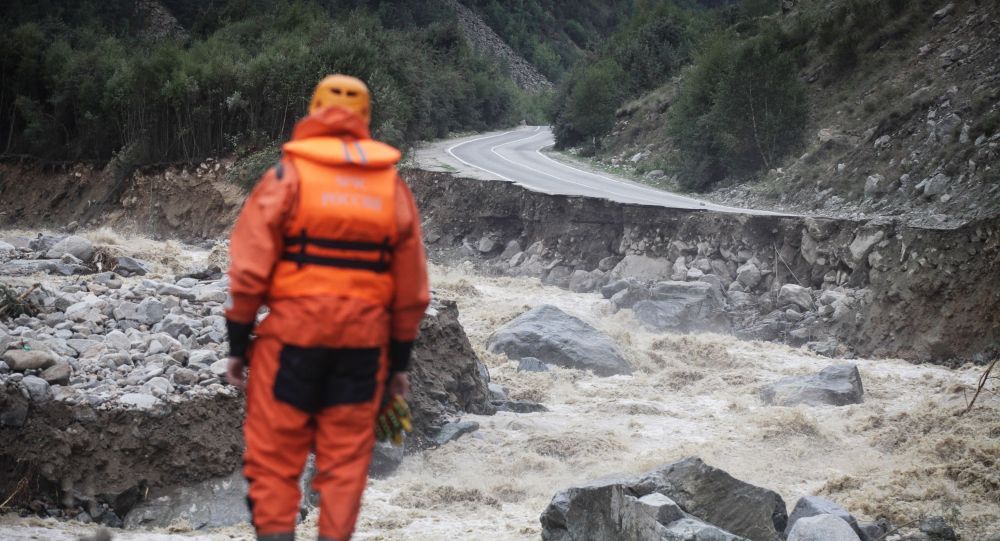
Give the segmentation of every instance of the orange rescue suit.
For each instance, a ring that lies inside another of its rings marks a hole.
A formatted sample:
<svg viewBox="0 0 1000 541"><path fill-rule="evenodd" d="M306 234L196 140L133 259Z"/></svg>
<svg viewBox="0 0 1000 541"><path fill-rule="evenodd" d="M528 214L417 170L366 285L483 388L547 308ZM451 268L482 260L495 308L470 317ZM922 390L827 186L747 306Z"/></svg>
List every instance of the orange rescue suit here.
<svg viewBox="0 0 1000 541"><path fill-rule="evenodd" d="M230 304L226 309L232 355L248 359L245 473L249 483L248 499L258 536L282 539L293 533L300 500L298 480L310 449L316 450L316 473L313 486L320 496L319 538L346 541L353 533L374 444L374 423L389 372L407 370L410 350L430 297L419 217L410 190L394 169L401 155L395 148L371 140L364 120L347 109L332 107L299 121L278 165L267 172L247 200L231 235ZM269 313L256 328L252 346L247 342L259 309L266 304Z"/></svg>

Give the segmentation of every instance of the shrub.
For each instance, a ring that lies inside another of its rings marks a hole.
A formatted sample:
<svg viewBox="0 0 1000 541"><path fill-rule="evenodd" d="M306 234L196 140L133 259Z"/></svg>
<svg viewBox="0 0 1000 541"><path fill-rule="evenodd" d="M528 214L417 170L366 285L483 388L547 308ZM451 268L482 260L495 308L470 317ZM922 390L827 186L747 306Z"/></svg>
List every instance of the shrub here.
<svg viewBox="0 0 1000 541"><path fill-rule="evenodd" d="M615 112L624 96L620 83L625 76L625 72L614 60L604 59L584 68L579 76L571 77L559 98L563 108L558 112L554 129L557 142L562 147L593 140L597 137L606 133L613 125Z"/></svg>
<svg viewBox="0 0 1000 541"><path fill-rule="evenodd" d="M804 85L797 78L794 65L787 54L781 51L774 33L766 33L746 40L739 40L730 35L720 35L711 40L686 73L668 122L668 129L682 153L680 184L687 189L706 190L726 176L747 176L773 167L802 142L808 116Z"/></svg>

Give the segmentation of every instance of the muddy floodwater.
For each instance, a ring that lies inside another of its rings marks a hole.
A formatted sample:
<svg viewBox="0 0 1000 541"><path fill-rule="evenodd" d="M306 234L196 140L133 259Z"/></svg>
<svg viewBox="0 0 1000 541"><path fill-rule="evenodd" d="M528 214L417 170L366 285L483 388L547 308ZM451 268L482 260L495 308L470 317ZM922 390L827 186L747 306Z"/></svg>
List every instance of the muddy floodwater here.
<svg viewBox="0 0 1000 541"><path fill-rule="evenodd" d="M466 332L495 382L504 386L511 398L542 402L549 412L463 417L480 423L480 430L439 448L408 457L393 477L372 481L366 494L356 540L540 539L539 516L557 489L613 473L636 473L689 456L696 456L742 480L778 491L790 508L801 495L819 494L837 502L864 520L885 516L898 526L928 514L945 516L967 540L987 539L1000 533L1000 395L985 393L972 413L959 417L983 368L971 366L958 369L894 360L856 360L865 386L865 404L840 407L767 407L759 399L758 388L784 376L814 373L835 361L782 345L741 341L720 335L667 335L644 332L628 311L611 314L610 303L597 294L579 294L541 285L538 279L483 277L461 266L431 268L435 295L457 300ZM517 363L484 350L490 333L528 308L547 303L581 318L613 337L637 370L630 376L600 377L557 367L541 373L516 372ZM93 531L90 526L6 515L0 518L0 539L73 539ZM196 539L201 540L250 539L250 526L192 532L180 524L170 531L116 533L116 540ZM315 515L299 526L304 539L315 536Z"/></svg>

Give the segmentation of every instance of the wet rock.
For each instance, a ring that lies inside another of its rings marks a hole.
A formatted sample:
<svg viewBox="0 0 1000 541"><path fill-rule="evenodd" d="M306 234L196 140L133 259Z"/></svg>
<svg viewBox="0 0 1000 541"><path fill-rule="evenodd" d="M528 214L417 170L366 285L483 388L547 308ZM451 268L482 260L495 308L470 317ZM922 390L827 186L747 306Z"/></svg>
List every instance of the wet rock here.
<svg viewBox="0 0 1000 541"><path fill-rule="evenodd" d="M920 521L919 527L920 531L928 535L930 541L956 541L959 539L956 533L950 525L948 525L944 518L939 516L929 516Z"/></svg>
<svg viewBox="0 0 1000 541"><path fill-rule="evenodd" d="M458 439L462 436L474 432L480 428L479 423L472 421L461 421L444 424L432 440L438 445L443 445L447 443Z"/></svg>
<svg viewBox="0 0 1000 541"><path fill-rule="evenodd" d="M27 370L42 370L54 365L58 360L58 356L47 350L41 349L33 349L29 350L21 349L7 351L3 356L3 360L14 372L23 372Z"/></svg>
<svg viewBox="0 0 1000 541"><path fill-rule="evenodd" d="M522 372L544 372L549 370L548 366L537 358L531 357L524 357L519 360L517 371Z"/></svg>
<svg viewBox="0 0 1000 541"><path fill-rule="evenodd" d="M217 528L248 523L250 518L246 503L246 482L241 472L237 471L228 477L204 481L191 486L169 489L159 489L151 491L147 497L127 514L124 521L127 528L166 528L181 522L186 522L192 529Z"/></svg>
<svg viewBox="0 0 1000 541"><path fill-rule="evenodd" d="M488 388L491 402L494 404L499 401L504 401L508 400L507 394L502 385L495 383L488 383Z"/></svg>
<svg viewBox="0 0 1000 541"><path fill-rule="evenodd" d="M546 274L542 280L542 284L551 285L562 288L569 288L572 272L570 267L559 265L554 267Z"/></svg>
<svg viewBox="0 0 1000 541"><path fill-rule="evenodd" d="M93 258L95 251L93 245L87 240L81 237L75 236L69 236L53 245L46 253L45 257L49 259L57 259L66 254L70 254L83 262L88 262Z"/></svg>
<svg viewBox="0 0 1000 541"><path fill-rule="evenodd" d="M37 376L26 376L22 379L21 384L28 393L31 401L39 403L46 402L52 398L52 396L49 383Z"/></svg>
<svg viewBox="0 0 1000 541"><path fill-rule="evenodd" d="M856 365L850 364L828 366L815 375L786 377L762 389L761 394L763 400L767 405L788 406L802 404L814 406L827 405L839 406L862 403L864 391L860 375Z"/></svg>
<svg viewBox="0 0 1000 541"><path fill-rule="evenodd" d="M145 276L149 271L149 265L146 263L136 259L126 256L121 256L116 258L115 262L114 271L121 275L126 277L135 276Z"/></svg>
<svg viewBox="0 0 1000 541"><path fill-rule="evenodd" d="M569 285L569 289L574 292L583 293L594 291L597 287L601 275L595 275L595 273L582 270L577 270L570 276Z"/></svg>
<svg viewBox="0 0 1000 541"><path fill-rule="evenodd" d="M598 270L606 273L611 271L620 261L621 259L615 256L609 256L601 259L598 263Z"/></svg>
<svg viewBox="0 0 1000 541"><path fill-rule="evenodd" d="M800 518L791 529L786 541L860 541L859 537L847 522L837 516L829 514L822 514L815 516Z"/></svg>
<svg viewBox="0 0 1000 541"><path fill-rule="evenodd" d="M631 373L632 369L612 340L589 324L550 305L542 305L525 312L491 335L487 342L488 350L494 353L504 353L510 358L534 357L544 362L568 368L591 370L598 375L605 376Z"/></svg>
<svg viewBox="0 0 1000 541"><path fill-rule="evenodd" d="M611 539L729 540L780 541L786 520L784 503L776 493L735 479L723 471L706 465L698 458L689 458L662 467L637 477L615 477L563 490L557 493L541 516L544 540Z"/></svg>
<svg viewBox="0 0 1000 541"><path fill-rule="evenodd" d="M497 411L503 411L521 414L550 411L544 405L534 402L523 400L508 400L504 400L494 401L493 404Z"/></svg>
<svg viewBox="0 0 1000 541"><path fill-rule="evenodd" d="M616 294L629 288L631 283L628 279L618 279L606 285L601 288L601 295L606 299L611 299Z"/></svg>
<svg viewBox="0 0 1000 541"><path fill-rule="evenodd" d="M637 319L650 328L660 331L691 332L707 331L718 332L727 332L730 328L728 317L724 311L724 307L712 285L706 282L685 282L670 281L657 283L650 291L653 300L643 300L633 305L633 311Z"/></svg>
<svg viewBox="0 0 1000 541"><path fill-rule="evenodd" d="M72 367L67 363L58 363L44 370L40 375L41 378L51 385L67 385L72 374Z"/></svg>
<svg viewBox="0 0 1000 541"><path fill-rule="evenodd" d="M833 515L845 521L855 532L860 537L864 540L866 537L861 530L855 517L836 503L821 497L815 496L806 496L799 499L789 517L787 526L785 532L786 536L789 535L795 523L804 518L820 515Z"/></svg>
<svg viewBox="0 0 1000 541"><path fill-rule="evenodd" d="M458 319L458 307L453 301L434 300L429 308L422 324L419 336L414 346L410 370L412 392L409 402L414 418L414 444L430 440L436 430L446 419L454 418L462 413L488 415L496 412L490 401L489 385L483 378L479 368L480 363Z"/></svg>
<svg viewBox="0 0 1000 541"><path fill-rule="evenodd" d="M389 442L377 442L375 446L371 462L369 468L369 476L376 479L382 479L387 477L393 473L403 461L405 454L406 443L401 446L394 445Z"/></svg>
<svg viewBox="0 0 1000 541"><path fill-rule="evenodd" d="M813 310L814 305L810 289L794 284L784 284L780 289L778 293L777 302L779 307L784 306L793 305L798 307L805 311Z"/></svg>

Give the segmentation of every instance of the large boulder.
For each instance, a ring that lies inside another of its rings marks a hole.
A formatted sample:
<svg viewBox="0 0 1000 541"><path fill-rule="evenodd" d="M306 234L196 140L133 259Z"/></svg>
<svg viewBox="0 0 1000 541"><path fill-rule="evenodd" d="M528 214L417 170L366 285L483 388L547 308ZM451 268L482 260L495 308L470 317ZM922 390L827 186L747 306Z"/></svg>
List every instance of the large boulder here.
<svg viewBox="0 0 1000 541"><path fill-rule="evenodd" d="M807 288L794 284L786 284L781 286L777 298L777 306L782 307L792 305L806 311L812 310L814 307L811 291Z"/></svg>
<svg viewBox="0 0 1000 541"><path fill-rule="evenodd" d="M862 403L864 392L859 370L856 365L850 364L828 366L815 375L786 377L762 389L761 394L763 400L767 405L790 406L801 404L814 406L823 405L839 406Z"/></svg>
<svg viewBox="0 0 1000 541"><path fill-rule="evenodd" d="M607 336L585 322L551 305L541 305L522 314L494 333L487 341L487 348L494 353L502 353L515 360L527 357L534 357L546 363L574 369L592 370L596 375L605 376L631 373L632 369L614 342Z"/></svg>
<svg viewBox="0 0 1000 541"><path fill-rule="evenodd" d="M166 528L184 523L192 529L217 528L250 522L250 517L246 503L247 483L241 472L238 471L228 477L211 479L188 486L156 490L126 515L124 521L126 528Z"/></svg>
<svg viewBox="0 0 1000 541"><path fill-rule="evenodd" d="M44 349L17 349L8 351L3 354L2 360L7 363L11 370L21 372L28 370L44 370L58 363L59 357L53 353Z"/></svg>
<svg viewBox="0 0 1000 541"><path fill-rule="evenodd" d="M79 236L69 236L53 245L46 253L45 257L49 259L58 259L62 257L66 254L69 254L84 262L88 262L93 258L95 251L91 242Z"/></svg>
<svg viewBox="0 0 1000 541"><path fill-rule="evenodd" d="M611 277L616 278L624 278L631 277L639 280L651 282L670 279L673 269L671 261L665 258L653 257L643 255L631 254L625 256L610 272Z"/></svg>
<svg viewBox="0 0 1000 541"><path fill-rule="evenodd" d="M816 496L804 496L798 500L788 520L785 532L786 536L790 534L793 527L800 519L821 515L832 515L840 518L847 522L859 537L867 541L867 537L862 531L855 517L846 510L837 504L829 500Z"/></svg>
<svg viewBox="0 0 1000 541"><path fill-rule="evenodd" d="M633 308L636 318L648 327L660 331L693 332L701 331L726 332L730 330L730 323L724 309L723 301L711 283L703 282L691 282L667 281L656 284L651 290L652 300L644 300L636 303Z"/></svg>
<svg viewBox="0 0 1000 541"><path fill-rule="evenodd" d="M436 301L430 306L422 324L419 337L414 346L410 370L412 394L409 400L414 419L414 436L418 446L430 442L440 426L450 418L464 413L491 414L495 411L490 401L488 383L479 369L479 361L458 319L458 307L453 301Z"/></svg>
<svg viewBox="0 0 1000 541"><path fill-rule="evenodd" d="M859 537L847 522L836 516L829 514L824 514L799 519L792 528L786 541L860 541Z"/></svg>
<svg viewBox="0 0 1000 541"><path fill-rule="evenodd" d="M787 518L784 502L777 493L737 480L725 472L707 465L697 458L688 458L636 477L615 477L563 490L557 493L541 516L542 536L547 541L615 539L722 540L781 541Z"/></svg>

